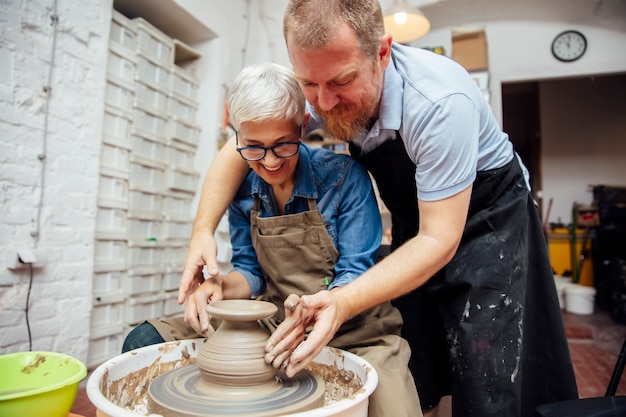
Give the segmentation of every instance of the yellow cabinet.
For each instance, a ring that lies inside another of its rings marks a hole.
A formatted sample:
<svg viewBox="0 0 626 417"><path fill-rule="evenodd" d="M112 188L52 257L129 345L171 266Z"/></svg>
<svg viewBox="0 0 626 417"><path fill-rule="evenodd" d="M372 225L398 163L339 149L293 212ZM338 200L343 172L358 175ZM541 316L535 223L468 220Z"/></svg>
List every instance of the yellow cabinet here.
<svg viewBox="0 0 626 417"><path fill-rule="evenodd" d="M585 237L585 228L576 229L576 235L572 234L569 228L561 227L563 228L553 228L549 230L548 238L550 262L554 271L557 275L562 275L568 272L573 275L578 266ZM579 281L581 285L593 286L593 269L591 253L591 236L588 237L585 247L585 256ZM576 264L571 262L573 257Z"/></svg>

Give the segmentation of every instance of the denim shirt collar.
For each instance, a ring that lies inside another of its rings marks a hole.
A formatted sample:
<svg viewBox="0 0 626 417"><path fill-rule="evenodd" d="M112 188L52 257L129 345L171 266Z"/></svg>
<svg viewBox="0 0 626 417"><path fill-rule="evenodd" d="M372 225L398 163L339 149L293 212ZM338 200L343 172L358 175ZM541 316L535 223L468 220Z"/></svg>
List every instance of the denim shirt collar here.
<svg viewBox="0 0 626 417"><path fill-rule="evenodd" d="M294 197L311 198L318 199L318 194L311 163L311 159L308 146L303 143L300 146L298 156L298 164L297 164L293 191L291 196L287 203L293 202ZM258 175L254 175L251 184L251 195L257 195L267 204L271 206L271 186Z"/></svg>

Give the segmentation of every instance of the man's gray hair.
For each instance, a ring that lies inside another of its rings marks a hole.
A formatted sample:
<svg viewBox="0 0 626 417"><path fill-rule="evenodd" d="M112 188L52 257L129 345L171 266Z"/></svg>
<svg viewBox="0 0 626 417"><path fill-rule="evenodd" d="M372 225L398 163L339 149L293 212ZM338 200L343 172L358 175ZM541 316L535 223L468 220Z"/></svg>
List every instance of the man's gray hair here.
<svg viewBox="0 0 626 417"><path fill-rule="evenodd" d="M379 0L289 0L283 19L283 33L286 42L289 36L298 48L315 50L324 48L334 37L338 29L343 25L347 24L354 30L361 50L365 56L376 59L380 49L380 40L385 33L384 29L383 16Z"/></svg>

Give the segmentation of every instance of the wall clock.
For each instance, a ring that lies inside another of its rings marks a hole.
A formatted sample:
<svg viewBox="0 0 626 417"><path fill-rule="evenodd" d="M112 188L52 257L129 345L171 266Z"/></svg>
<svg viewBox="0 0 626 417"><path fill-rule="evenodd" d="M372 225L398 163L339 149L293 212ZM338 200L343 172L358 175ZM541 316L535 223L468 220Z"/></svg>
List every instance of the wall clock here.
<svg viewBox="0 0 626 417"><path fill-rule="evenodd" d="M587 46L587 41L585 37L581 32L573 30L567 30L557 35L552 43L551 50L554 57L563 62L572 62L582 57L586 50Z"/></svg>

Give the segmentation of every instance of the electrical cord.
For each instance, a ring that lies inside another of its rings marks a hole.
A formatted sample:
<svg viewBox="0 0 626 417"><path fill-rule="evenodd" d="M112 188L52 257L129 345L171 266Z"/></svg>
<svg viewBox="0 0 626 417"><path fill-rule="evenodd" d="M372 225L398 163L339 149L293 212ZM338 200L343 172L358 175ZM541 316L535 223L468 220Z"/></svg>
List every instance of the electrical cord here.
<svg viewBox="0 0 626 417"><path fill-rule="evenodd" d="M29 341L29 351L32 351L32 337L30 325L29 320L29 303L32 286L33 280L33 264L29 262L29 271L30 275L29 284L26 301L25 310L25 316L28 333Z"/></svg>
<svg viewBox="0 0 626 417"><path fill-rule="evenodd" d="M50 23L53 28L52 33L52 44L50 54L50 63L47 76L47 83L43 88L44 93L46 94L42 146L42 152L36 156L41 162L39 198L35 220L35 229L31 231L31 235L34 239L35 248L40 238L41 222L41 215L43 206L45 186L45 169L47 152L48 128L49 123L50 103L52 88L52 79L55 61L55 55L57 40L57 27L59 20L58 11L58 0L53 0L53 9ZM33 264L29 262L29 274L30 276L25 308L25 319L28 333L29 343L29 351L32 351L32 336L29 319L29 304L33 281Z"/></svg>
<svg viewBox="0 0 626 417"><path fill-rule="evenodd" d="M35 223L35 230L31 231L31 235L35 240L35 247L40 237L41 221L41 214L44 200L45 180L45 169L47 153L47 144L49 128L48 127L49 124L50 102L52 90L52 82L55 59L55 54L56 48L59 17L57 12L58 8L58 1L54 0L52 14L50 17L50 23L53 28L52 33L52 44L50 54L50 63L47 76L47 84L42 88L46 95L45 102L44 123L42 145L42 151L37 157L41 162L40 185L40 190Z"/></svg>

